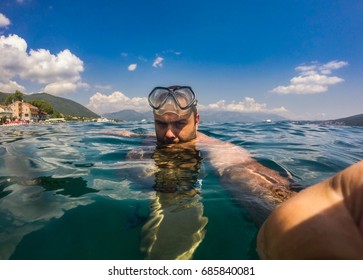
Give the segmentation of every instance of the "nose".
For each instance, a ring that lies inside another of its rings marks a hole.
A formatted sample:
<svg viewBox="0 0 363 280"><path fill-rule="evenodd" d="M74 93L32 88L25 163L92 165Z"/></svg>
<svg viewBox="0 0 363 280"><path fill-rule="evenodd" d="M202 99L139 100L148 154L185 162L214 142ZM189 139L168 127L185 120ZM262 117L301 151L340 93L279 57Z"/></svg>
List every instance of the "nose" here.
<svg viewBox="0 0 363 280"><path fill-rule="evenodd" d="M172 129L169 127L166 132L165 137L168 142L175 142L173 141L177 138Z"/></svg>

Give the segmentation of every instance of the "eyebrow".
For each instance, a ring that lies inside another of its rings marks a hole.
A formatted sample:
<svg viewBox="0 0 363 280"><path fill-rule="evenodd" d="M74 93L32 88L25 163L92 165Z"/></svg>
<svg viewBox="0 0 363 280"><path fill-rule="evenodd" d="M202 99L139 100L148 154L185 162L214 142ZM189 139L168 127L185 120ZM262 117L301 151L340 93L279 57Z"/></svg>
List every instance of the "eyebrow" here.
<svg viewBox="0 0 363 280"><path fill-rule="evenodd" d="M181 120L173 121L168 122L170 121L156 120L155 121L156 123L165 124L172 124L181 123L185 123L189 120L185 119L179 119Z"/></svg>

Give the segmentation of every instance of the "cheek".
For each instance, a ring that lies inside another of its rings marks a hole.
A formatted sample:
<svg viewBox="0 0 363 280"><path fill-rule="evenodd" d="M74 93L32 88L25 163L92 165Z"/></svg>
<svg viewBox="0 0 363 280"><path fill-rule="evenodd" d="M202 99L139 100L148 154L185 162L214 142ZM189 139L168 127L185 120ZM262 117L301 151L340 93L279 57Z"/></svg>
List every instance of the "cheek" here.
<svg viewBox="0 0 363 280"><path fill-rule="evenodd" d="M165 131L162 127L156 126L155 127L155 131L157 138L158 138L162 137L165 133L166 129Z"/></svg>
<svg viewBox="0 0 363 280"><path fill-rule="evenodd" d="M195 128L193 124L189 125L188 125L183 128L183 129L179 131L179 134L178 132L180 138L188 139L192 137L194 137L195 133Z"/></svg>
<svg viewBox="0 0 363 280"><path fill-rule="evenodd" d="M156 130L156 134L159 135L164 135L166 133L166 129L165 129L160 128Z"/></svg>

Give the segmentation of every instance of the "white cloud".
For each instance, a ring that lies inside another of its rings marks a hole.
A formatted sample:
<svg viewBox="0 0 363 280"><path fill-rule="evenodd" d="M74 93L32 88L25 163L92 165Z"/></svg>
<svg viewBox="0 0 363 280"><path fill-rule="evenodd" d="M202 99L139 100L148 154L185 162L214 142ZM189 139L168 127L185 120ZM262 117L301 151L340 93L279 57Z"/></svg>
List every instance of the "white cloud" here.
<svg viewBox="0 0 363 280"><path fill-rule="evenodd" d="M325 75L317 74L310 74L306 76L301 76L295 77L290 80L292 85L299 85L303 84L312 85L332 85L344 81L343 79L335 76L330 77Z"/></svg>
<svg viewBox="0 0 363 280"><path fill-rule="evenodd" d="M0 28L3 28L8 26L8 24L9 26L11 22L10 21L4 14L0 13Z"/></svg>
<svg viewBox="0 0 363 280"><path fill-rule="evenodd" d="M46 85L42 91L51 94L59 96L64 96L70 93L75 92L80 89L88 89L89 85L85 83L78 82L74 83L75 82L70 82L60 81L62 82L57 82L51 83Z"/></svg>
<svg viewBox="0 0 363 280"><path fill-rule="evenodd" d="M18 91L25 92L25 87L24 87L20 85L15 81L10 80L6 83L1 83L0 81L0 91L8 93L12 93L18 90Z"/></svg>
<svg viewBox="0 0 363 280"><path fill-rule="evenodd" d="M125 95L119 91L115 91L110 95L106 95L99 92L96 93L91 97L87 106L89 109L100 114L113 112L126 109L130 109L138 111L146 111L151 110L146 97L138 97L130 98Z"/></svg>
<svg viewBox="0 0 363 280"><path fill-rule="evenodd" d="M21 38L16 35L9 35L8 37L0 36L0 82L7 83L13 78L26 69L24 63L27 59L26 48L27 50L27 44L24 39Z"/></svg>
<svg viewBox="0 0 363 280"><path fill-rule="evenodd" d="M289 85L285 86L280 86L276 87L271 91L280 94L313 94L325 92L328 90L328 86L343 82L345 80L336 76L330 76L333 70L336 70L345 66L349 64L344 61L338 61L334 60L322 65L315 63L311 65L301 65L295 68L295 69L300 75L292 78Z"/></svg>
<svg viewBox="0 0 363 280"><path fill-rule="evenodd" d="M279 86L273 89L272 91L276 93L283 94L289 94L293 93L298 94L310 94L321 93L327 91L328 87L327 86L317 85L313 85L302 84L298 85L280 86Z"/></svg>
<svg viewBox="0 0 363 280"><path fill-rule="evenodd" d="M128 67L128 71L135 71L137 67L137 64L130 64Z"/></svg>
<svg viewBox="0 0 363 280"><path fill-rule="evenodd" d="M65 83L70 82L75 83L81 80L80 73L84 71L83 63L78 57L74 55L67 49L60 52L56 55L51 54L48 50L40 49L36 51L32 50L31 49L28 58L26 67L27 71L22 72L22 78L26 78L35 80L40 83L45 84L55 82L60 82L64 81Z"/></svg>
<svg viewBox="0 0 363 280"><path fill-rule="evenodd" d="M29 80L44 86L44 90L50 90L47 92L57 95L64 95L82 88L89 87L81 80L81 74L84 70L83 61L73 54L67 49L62 51L57 54L51 54L49 50L42 49L36 50L31 50L27 53L27 44L24 39L14 34L6 37L1 35L0 40L0 81L3 85L7 85L12 81L18 77L24 80ZM3 89L0 83L0 90Z"/></svg>
<svg viewBox="0 0 363 280"><path fill-rule="evenodd" d="M320 69L323 74L331 74L331 71L334 70L335 70L348 65L348 63L344 61L331 61L321 66Z"/></svg>
<svg viewBox="0 0 363 280"><path fill-rule="evenodd" d="M244 100L238 101L239 102L233 101L227 104L225 100L220 100L215 103L210 104L206 105L198 105L198 108L203 111L203 110L214 111L222 111L245 112L286 112L287 110L283 107L271 109L268 109L266 104L264 103L260 103L256 102L254 98L249 97L245 97Z"/></svg>
<svg viewBox="0 0 363 280"><path fill-rule="evenodd" d="M101 115L107 113L130 109L141 112L145 112L151 110L146 97L138 97L130 98L121 92L120 91L116 91L109 95L98 92L91 97L87 106L91 110ZM224 99L207 105L198 104L198 110L203 111L223 111L246 112L282 113L286 113L287 111L284 107L269 109L265 103L259 103L254 100L254 98L249 97L245 97L242 101L227 103Z"/></svg>
<svg viewBox="0 0 363 280"><path fill-rule="evenodd" d="M310 73L316 73L315 70L317 66L315 65L305 66L307 65L302 65L295 68L295 70L299 72L307 74Z"/></svg>
<svg viewBox="0 0 363 280"><path fill-rule="evenodd" d="M152 65L152 66L156 68L160 68L164 65L162 63L164 60L164 58L160 56L157 56L154 61Z"/></svg>

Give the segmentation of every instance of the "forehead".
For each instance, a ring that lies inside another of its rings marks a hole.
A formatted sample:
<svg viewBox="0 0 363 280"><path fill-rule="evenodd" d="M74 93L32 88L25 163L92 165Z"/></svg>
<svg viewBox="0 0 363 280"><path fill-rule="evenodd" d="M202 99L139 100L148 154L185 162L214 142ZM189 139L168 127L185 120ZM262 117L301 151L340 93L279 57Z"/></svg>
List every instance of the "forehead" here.
<svg viewBox="0 0 363 280"><path fill-rule="evenodd" d="M160 115L154 114L155 121L167 122L168 123L181 121L185 121L189 120L192 116L193 115L192 113L188 115L182 116L176 115L178 114L170 113L166 113L162 115Z"/></svg>

